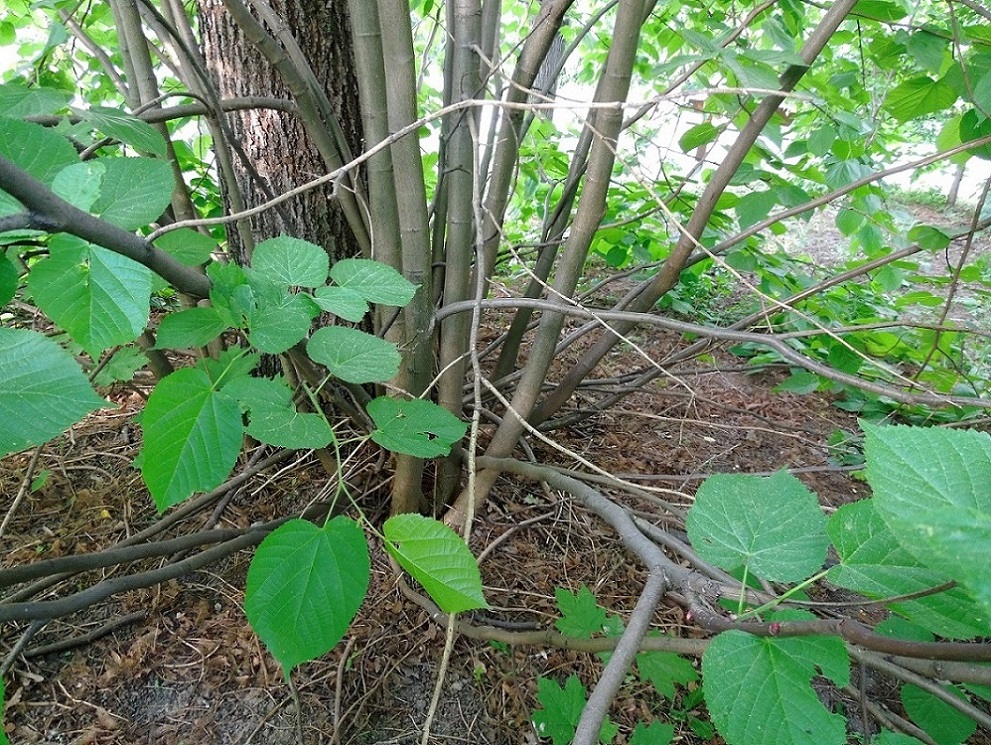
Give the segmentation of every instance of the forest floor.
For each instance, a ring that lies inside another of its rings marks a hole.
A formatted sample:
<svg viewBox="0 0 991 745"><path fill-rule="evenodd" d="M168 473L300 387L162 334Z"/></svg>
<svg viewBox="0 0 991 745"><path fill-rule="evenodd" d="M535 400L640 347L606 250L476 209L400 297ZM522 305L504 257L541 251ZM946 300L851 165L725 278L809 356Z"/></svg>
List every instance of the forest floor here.
<svg viewBox="0 0 991 745"><path fill-rule="evenodd" d="M279 667L247 625L241 606L250 551L153 588L131 591L44 626L28 640L7 678L7 730L12 743L197 745L296 744L298 711ZM557 441L610 473L646 486L666 488L663 499L687 507L700 482L710 473L767 473L789 468L816 493L827 511L865 495L866 487L844 463L857 457L856 446L836 445L840 431L855 437L857 421L825 396L773 392L788 370L748 371L740 359L716 349L717 372L679 374L677 381L661 378L607 412L555 435ZM342 643L328 655L294 672L305 743L417 744L436 681L445 633L404 593L380 546L373 549L370 595ZM639 596L645 575L607 526L559 494L513 478L501 478L471 534L490 608L483 622L499 621L518 628L551 629L559 616L554 590L588 587L606 610L625 617ZM133 419L142 405L141 397L122 389L115 400L121 408L97 413L42 450L35 470L51 472L47 483L22 502L3 534L4 566L103 549L157 520L150 498L130 463L140 447ZM531 721L540 676L562 683L573 672L590 688L603 665L597 656L542 646L509 646L461 637L455 641L432 729L432 742L516 745L538 742ZM254 478L225 505L218 526L242 527L300 509L322 490L327 479L311 455ZM705 713L690 690L681 690L673 701L660 698L646 685L630 682L610 712L626 739L637 720L674 722L681 743L723 742L717 736L705 739ZM698 635L677 605L665 602L654 617L654 629L688 638ZM645 330L634 337L642 349L658 359L683 343L675 334ZM358 494L383 468L372 448L357 458L350 474ZM608 496L668 528L667 515L654 503L607 489ZM30 456L0 462L0 493L15 493ZM387 489L366 492L359 501L372 520L383 521ZM634 353L625 351L609 356L601 373L619 373L641 364ZM538 442L532 446L537 461L575 467L567 456ZM46 648L108 626L122 624L94 641L55 651ZM5 658L22 637L25 626L6 627L0 640ZM825 229L810 232L826 251L835 251L840 238ZM119 570L73 577L66 586L75 590ZM499 321L494 315L484 331L494 337Z"/></svg>

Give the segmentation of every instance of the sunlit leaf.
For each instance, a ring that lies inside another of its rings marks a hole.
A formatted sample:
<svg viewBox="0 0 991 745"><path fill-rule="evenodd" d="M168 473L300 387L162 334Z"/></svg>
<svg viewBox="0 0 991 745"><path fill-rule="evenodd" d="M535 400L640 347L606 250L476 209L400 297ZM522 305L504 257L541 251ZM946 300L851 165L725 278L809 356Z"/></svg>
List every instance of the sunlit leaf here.
<svg viewBox="0 0 991 745"><path fill-rule="evenodd" d="M370 574L370 562L364 533L354 521L344 516L337 516L322 528L303 520L291 520L270 534L259 546L248 570L244 607L250 624L282 667L286 676L301 663L317 659L332 649L343 637L366 596Z"/></svg>
<svg viewBox="0 0 991 745"><path fill-rule="evenodd" d="M815 496L793 475L782 471L768 477L739 474L717 474L706 479L700 487L687 519L687 530L693 546L702 558L726 570L746 567L751 573L770 581L801 581L821 567L826 555L828 540L825 530L826 519Z"/></svg>
<svg viewBox="0 0 991 745"><path fill-rule="evenodd" d="M144 444L141 459L142 474L160 512L184 500L197 490L203 491L216 487L230 474L241 448L243 431L240 409L236 400L222 391L217 390L205 372L199 369L185 368L173 373L159 382L150 396L141 420Z"/></svg>
<svg viewBox="0 0 991 745"><path fill-rule="evenodd" d="M387 550L404 569L421 584L437 605L446 613L457 613L487 606L482 590L480 575L476 561L464 540L448 527L439 521L416 514L402 514L388 518L383 527Z"/></svg>

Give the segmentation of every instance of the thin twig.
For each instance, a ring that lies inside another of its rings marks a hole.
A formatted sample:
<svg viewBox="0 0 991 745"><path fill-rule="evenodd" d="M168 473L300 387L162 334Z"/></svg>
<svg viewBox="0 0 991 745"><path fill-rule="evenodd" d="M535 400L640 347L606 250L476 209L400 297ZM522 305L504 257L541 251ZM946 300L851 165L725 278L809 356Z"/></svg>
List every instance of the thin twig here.
<svg viewBox="0 0 991 745"><path fill-rule="evenodd" d="M1 539L8 527L10 522L27 493L32 482L35 469L42 451L42 445L35 448L30 461L26 469L16 496L0 525L0 537Z"/></svg>

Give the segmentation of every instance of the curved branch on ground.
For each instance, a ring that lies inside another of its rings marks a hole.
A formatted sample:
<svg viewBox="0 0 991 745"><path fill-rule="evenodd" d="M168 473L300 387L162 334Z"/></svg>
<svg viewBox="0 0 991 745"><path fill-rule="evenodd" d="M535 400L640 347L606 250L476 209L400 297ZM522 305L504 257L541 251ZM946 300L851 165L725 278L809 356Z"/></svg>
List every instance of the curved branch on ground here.
<svg viewBox="0 0 991 745"><path fill-rule="evenodd" d="M236 529L217 529L198 532L172 539L152 543L127 546L117 546L107 550L79 555L74 555L20 565L0 570L0 589L24 582L66 572L75 573L128 563L142 559L160 556L166 556L207 544L224 542L241 536L247 531Z"/></svg>
<svg viewBox="0 0 991 745"><path fill-rule="evenodd" d="M22 602L0 604L0 622L35 620L48 620L68 615L88 607L111 596L132 590L153 586L201 568L243 549L257 545L270 533L292 517L285 517L243 530L236 531L239 535L191 557L174 562L160 568L136 573L102 581L86 589L58 600ZM303 519L317 521L325 517L330 506L324 503L316 503L303 512Z"/></svg>
<svg viewBox="0 0 991 745"><path fill-rule="evenodd" d="M281 450L262 460L261 455L266 451L263 446L255 452L243 470L214 489L189 500L148 527L117 543L117 549L145 542L202 511L216 502L229 492L240 487L253 476L272 466L290 458L297 451ZM12 593L3 600L12 603L27 599L47 590L59 582L72 576L74 572L63 572L45 578Z"/></svg>

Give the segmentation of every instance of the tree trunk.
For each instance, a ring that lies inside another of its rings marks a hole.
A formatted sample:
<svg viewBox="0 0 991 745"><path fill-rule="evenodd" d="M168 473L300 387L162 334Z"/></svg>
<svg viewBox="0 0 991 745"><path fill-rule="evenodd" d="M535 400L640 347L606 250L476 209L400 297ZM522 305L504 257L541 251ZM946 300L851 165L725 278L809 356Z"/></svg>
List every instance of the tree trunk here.
<svg viewBox="0 0 991 745"><path fill-rule="evenodd" d="M228 115L231 128L252 167L235 157L236 175L247 207L252 207L326 173L328 169L297 116L267 109L254 109ZM283 19L307 57L318 80L322 82L352 152L360 152L362 143L360 114L346 2L336 0L271 0L271 6ZM286 83L247 39L220 0L199 0L200 29L205 58L221 98L256 96L292 97ZM251 232L257 241L285 233L326 247L332 261L359 254L358 246L333 193L332 183L306 192L279 207L251 218ZM227 230L231 253L242 264L248 257L235 229Z"/></svg>

